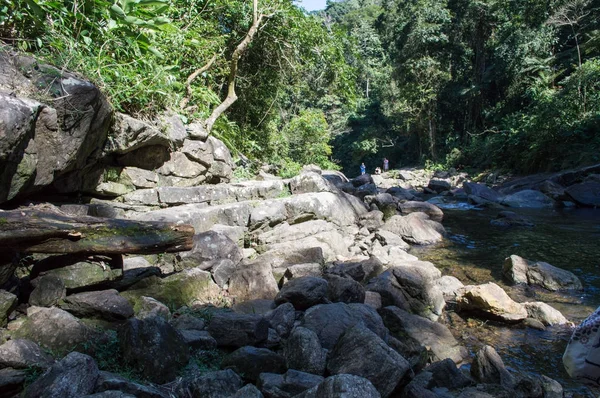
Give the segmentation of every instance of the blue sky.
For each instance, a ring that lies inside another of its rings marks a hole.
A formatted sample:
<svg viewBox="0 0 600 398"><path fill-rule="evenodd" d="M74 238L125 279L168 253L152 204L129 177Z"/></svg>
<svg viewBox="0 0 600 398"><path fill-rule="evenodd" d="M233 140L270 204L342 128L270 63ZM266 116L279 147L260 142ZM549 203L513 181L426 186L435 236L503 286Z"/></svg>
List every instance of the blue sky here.
<svg viewBox="0 0 600 398"><path fill-rule="evenodd" d="M319 10L324 9L326 4L326 0L297 0L294 2L308 11Z"/></svg>

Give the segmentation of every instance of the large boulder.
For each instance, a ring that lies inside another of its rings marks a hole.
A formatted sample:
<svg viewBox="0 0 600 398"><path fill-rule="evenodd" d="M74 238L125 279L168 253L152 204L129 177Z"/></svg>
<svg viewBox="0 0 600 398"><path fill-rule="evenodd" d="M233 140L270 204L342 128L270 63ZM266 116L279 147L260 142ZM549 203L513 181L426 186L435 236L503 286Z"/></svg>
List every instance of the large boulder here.
<svg viewBox="0 0 600 398"><path fill-rule="evenodd" d="M562 314L561 312L549 305L545 303L541 302L524 302L523 305L527 311L529 317L537 320L541 322L545 325L565 325L570 323Z"/></svg>
<svg viewBox="0 0 600 398"><path fill-rule="evenodd" d="M153 398L169 398L170 395L154 387L138 383L116 374L104 371L100 371L99 376L96 382L95 391L98 393L112 391L119 391L124 394L129 394L134 397Z"/></svg>
<svg viewBox="0 0 600 398"><path fill-rule="evenodd" d="M505 367L502 360L493 347L489 346L483 346L476 354L471 367L471 374L478 382L492 384L499 384L505 387L510 388L514 387L516 383L515 377L511 375Z"/></svg>
<svg viewBox="0 0 600 398"><path fill-rule="evenodd" d="M398 204L398 208L401 212L404 215L416 212L420 212L425 213L429 216L432 221L441 222L443 218L443 213L441 209L433 204L427 202L411 201L407 201Z"/></svg>
<svg viewBox="0 0 600 398"><path fill-rule="evenodd" d="M346 278L330 274L325 276L328 283L328 289L327 293L328 299L332 302L357 303L364 303L366 295L364 287L358 282L350 278Z"/></svg>
<svg viewBox="0 0 600 398"><path fill-rule="evenodd" d="M287 368L318 375L322 375L325 371L327 352L322 347L319 338L315 332L309 329L302 327L296 327L290 335L285 346L284 353L286 360Z"/></svg>
<svg viewBox="0 0 600 398"><path fill-rule="evenodd" d="M248 345L258 345L268 338L269 323L262 315L240 314L232 312L219 312L212 316L208 329L209 333L214 337L219 346L242 347Z"/></svg>
<svg viewBox="0 0 600 398"><path fill-rule="evenodd" d="M35 369L47 369L54 363L54 359L47 353L42 350L39 345L29 340L21 339L13 339L15 340L10 340L0 346L0 368L8 367L18 369L26 369L30 368Z"/></svg>
<svg viewBox="0 0 600 398"><path fill-rule="evenodd" d="M288 302L294 305L297 310L305 310L315 305L323 303L327 297L328 287L328 283L325 279L308 276L295 278L285 284L275 298L276 305Z"/></svg>
<svg viewBox="0 0 600 398"><path fill-rule="evenodd" d="M358 376L347 374L332 375L318 385L296 396L295 398L380 398L381 396L378 391L368 379Z"/></svg>
<svg viewBox="0 0 600 398"><path fill-rule="evenodd" d="M128 301L115 290L110 290L91 292L85 292L67 296L60 306L62 309L66 310L79 317L90 318L98 318L110 321L120 321L132 317L134 314L133 308Z"/></svg>
<svg viewBox="0 0 600 398"><path fill-rule="evenodd" d="M45 373L29 386L24 395L25 398L78 398L85 395L91 394L94 390L99 374L98 366L90 356L76 352L72 352L55 364Z"/></svg>
<svg viewBox="0 0 600 398"><path fill-rule="evenodd" d="M289 180L290 189L292 194L299 194L313 192L329 192L338 193L339 191L334 184L325 178L321 174L314 172L304 172L299 175Z"/></svg>
<svg viewBox="0 0 600 398"><path fill-rule="evenodd" d="M16 307L18 303L18 297L15 295L5 290L0 290L0 327L4 327L7 323L9 316Z"/></svg>
<svg viewBox="0 0 600 398"><path fill-rule="evenodd" d="M582 206L593 207L600 207L600 182L589 181L578 184L573 185L569 187L564 192L578 204Z"/></svg>
<svg viewBox="0 0 600 398"><path fill-rule="evenodd" d="M193 375L182 378L173 389L177 397L199 397L222 398L230 398L239 390L243 387L243 381L240 376L230 369Z"/></svg>
<svg viewBox="0 0 600 398"><path fill-rule="evenodd" d="M29 304L33 306L49 307L57 305L66 295L66 288L62 279L55 275L48 275L38 278L35 282L35 286L29 297Z"/></svg>
<svg viewBox="0 0 600 398"><path fill-rule="evenodd" d="M377 335L362 325L357 325L347 330L340 338L330 354L327 363L327 369L332 374L352 374L366 378L374 385L383 397L389 397L410 368L409 363L399 354L390 347Z"/></svg>
<svg viewBox="0 0 600 398"><path fill-rule="evenodd" d="M375 257L370 257L367 259L360 259L334 262L331 267L327 268L326 273L352 279L361 283L365 282L380 274L383 270L383 264Z"/></svg>
<svg viewBox="0 0 600 398"><path fill-rule="evenodd" d="M258 381L258 385L267 398L291 398L321 383L325 379L321 376L319 376L294 370L288 370L285 374L266 373L262 373Z"/></svg>
<svg viewBox="0 0 600 398"><path fill-rule="evenodd" d="M570 289L579 290L583 289L582 284L578 277L571 272L540 261L536 262L529 261L517 255L512 255L506 258L503 267L503 274L506 279L512 283L525 283L532 285L540 286L551 291L566 290Z"/></svg>
<svg viewBox="0 0 600 398"><path fill-rule="evenodd" d="M481 198L486 201L498 203L500 202L503 196L496 191L489 188L484 184L475 183L471 182L463 182L463 188L468 195Z"/></svg>
<svg viewBox="0 0 600 398"><path fill-rule="evenodd" d="M430 220L428 215L424 213L419 212L417 213L411 213L405 216L394 216L387 220L382 229L392 232L400 236L406 241L413 244L422 245L426 245L438 242L443 239L444 228L440 223Z"/></svg>
<svg viewBox="0 0 600 398"><path fill-rule="evenodd" d="M284 357L266 348L258 348L250 346L245 346L238 349L224 357L221 363L222 369L231 369L242 376L249 381L256 382L261 373L272 373L283 374L287 369Z"/></svg>
<svg viewBox="0 0 600 398"><path fill-rule="evenodd" d="M256 299L272 299L277 295L279 291L277 283L273 275L270 264L255 260L251 262L242 264L231 274L229 282L229 293L237 302L241 302Z"/></svg>
<svg viewBox="0 0 600 398"><path fill-rule="evenodd" d="M156 383L163 383L171 381L177 376L179 370L188 363L190 355L188 346L179 332L161 317L154 317L140 320L134 318L129 320L119 331L120 346L124 360L144 377Z"/></svg>
<svg viewBox="0 0 600 398"><path fill-rule="evenodd" d="M507 196L502 199L501 204L509 207L524 208L550 208L555 206L554 200L539 191L531 190L524 190Z"/></svg>
<svg viewBox="0 0 600 398"><path fill-rule="evenodd" d="M429 349L432 362L449 358L458 364L462 363L468 356L467 350L459 344L447 327L437 322L433 322L420 316L411 314L396 307L392 306L384 307L380 312L383 320L390 333L400 339L410 338L418 342Z"/></svg>
<svg viewBox="0 0 600 398"><path fill-rule="evenodd" d="M19 394L23 389L25 384L27 373L23 370L19 370L11 368L0 369L0 398L10 398L20 396Z"/></svg>
<svg viewBox="0 0 600 398"><path fill-rule="evenodd" d="M194 235L192 250L185 252L179 254L180 260L178 265L185 268L192 268L199 267L203 269L207 269L212 267L216 261L225 259L230 260L237 265L242 259L242 252L235 242L225 235L214 231L205 231Z"/></svg>
<svg viewBox="0 0 600 398"><path fill-rule="evenodd" d="M472 285L466 286L460 290L457 299L457 309L460 311L471 312L484 317L505 322L518 322L528 317L527 311L523 305L512 300L501 287L491 282L486 284L476 286Z"/></svg>

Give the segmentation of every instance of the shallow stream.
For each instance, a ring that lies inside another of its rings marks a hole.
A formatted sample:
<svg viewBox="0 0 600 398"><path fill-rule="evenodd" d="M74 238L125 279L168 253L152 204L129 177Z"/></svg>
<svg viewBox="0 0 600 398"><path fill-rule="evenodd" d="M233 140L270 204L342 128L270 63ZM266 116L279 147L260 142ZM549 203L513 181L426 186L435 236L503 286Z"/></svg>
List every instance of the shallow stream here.
<svg viewBox="0 0 600 398"><path fill-rule="evenodd" d="M600 210L586 209L546 209L542 210L516 209L515 212L525 216L535 223L535 227L515 227L505 228L492 226L490 222L500 210L476 210L469 206L459 205L444 209L444 226L447 232L447 239L439 245L414 249L410 251L422 260L433 262L446 275L455 276L466 285L493 282L504 288L515 301L543 301L562 312L567 319L577 324L600 306ZM570 379L563 367L561 358L572 331L571 327L552 327L542 331L520 326L508 326L473 318L460 317L450 312L445 321L452 323L452 329L458 339L474 353L483 343L495 347L507 366L517 370L544 374L560 382L569 391L581 396L596 396L596 390L592 393L588 388ZM534 261L543 261L575 273L581 280L584 286L584 292L555 293L542 290L508 286L501 276L504 259L513 254Z"/></svg>

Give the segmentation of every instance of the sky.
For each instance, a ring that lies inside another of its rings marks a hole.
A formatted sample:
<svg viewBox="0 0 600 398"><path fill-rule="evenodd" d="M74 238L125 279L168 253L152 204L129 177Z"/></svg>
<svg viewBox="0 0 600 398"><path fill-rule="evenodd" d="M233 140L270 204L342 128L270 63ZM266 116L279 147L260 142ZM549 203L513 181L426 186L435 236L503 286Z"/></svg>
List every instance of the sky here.
<svg viewBox="0 0 600 398"><path fill-rule="evenodd" d="M307 11L320 10L324 9L326 4L326 0L296 0L295 3L300 6L307 10Z"/></svg>

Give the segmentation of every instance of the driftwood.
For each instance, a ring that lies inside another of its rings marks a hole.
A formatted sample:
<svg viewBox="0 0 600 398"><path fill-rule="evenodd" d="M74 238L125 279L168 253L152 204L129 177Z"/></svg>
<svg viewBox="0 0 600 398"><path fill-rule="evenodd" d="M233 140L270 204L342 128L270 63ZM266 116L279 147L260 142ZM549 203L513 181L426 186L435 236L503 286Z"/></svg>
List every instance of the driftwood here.
<svg viewBox="0 0 600 398"><path fill-rule="evenodd" d="M191 250L193 243L194 228L190 225L181 225L165 222L141 222L119 219L109 219L86 216L73 217L63 213L53 206L41 206L9 211L0 211L0 252L45 253L134 254L145 254L169 252L177 252Z"/></svg>

